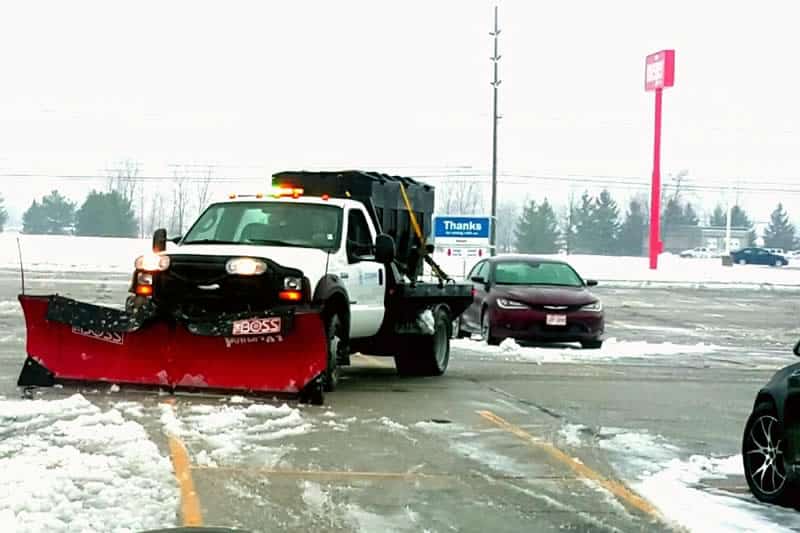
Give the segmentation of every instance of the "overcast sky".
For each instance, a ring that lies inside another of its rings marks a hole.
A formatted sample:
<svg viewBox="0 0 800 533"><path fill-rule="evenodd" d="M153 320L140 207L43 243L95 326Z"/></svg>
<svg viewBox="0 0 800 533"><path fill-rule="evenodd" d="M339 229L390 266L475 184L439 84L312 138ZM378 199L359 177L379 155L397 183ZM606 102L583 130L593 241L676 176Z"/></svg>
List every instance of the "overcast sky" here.
<svg viewBox="0 0 800 533"><path fill-rule="evenodd" d="M10 173L99 176L122 159L137 160L147 176L170 175L170 164L215 164L221 176L258 176L286 168L360 167L446 174L458 167L473 167L465 172L485 176L491 162L491 1L485 0L378 2L374 1L264 2L72 2L3 2L0 14L0 190L16 217L35 195L58 186L78 200L93 183L1 176ZM796 26L800 9L797 2L539 2L520 0L501 2L500 168L507 196L563 195L570 185L522 176L601 176L649 178L651 172L653 95L643 89L644 56L665 47L676 49L676 85L664 94L663 173L688 169L691 184L777 182L772 188L800 188L800 82ZM773 191L741 199L763 220L778 199L794 205L799 195ZM719 193L706 193L705 203L713 203ZM617 185L620 194L640 190Z"/></svg>

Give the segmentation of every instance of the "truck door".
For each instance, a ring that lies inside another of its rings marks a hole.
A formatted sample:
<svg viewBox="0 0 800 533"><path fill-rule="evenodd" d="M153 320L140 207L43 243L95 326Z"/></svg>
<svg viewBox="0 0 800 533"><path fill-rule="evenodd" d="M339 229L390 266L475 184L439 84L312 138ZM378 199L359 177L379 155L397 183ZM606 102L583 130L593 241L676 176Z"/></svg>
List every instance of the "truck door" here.
<svg viewBox="0 0 800 533"><path fill-rule="evenodd" d="M345 282L350 298L350 337L355 338L369 337L377 333L383 321L385 310L385 267L374 260L374 238L363 210L356 208L350 208L347 217L346 240L347 264L345 268L347 275Z"/></svg>

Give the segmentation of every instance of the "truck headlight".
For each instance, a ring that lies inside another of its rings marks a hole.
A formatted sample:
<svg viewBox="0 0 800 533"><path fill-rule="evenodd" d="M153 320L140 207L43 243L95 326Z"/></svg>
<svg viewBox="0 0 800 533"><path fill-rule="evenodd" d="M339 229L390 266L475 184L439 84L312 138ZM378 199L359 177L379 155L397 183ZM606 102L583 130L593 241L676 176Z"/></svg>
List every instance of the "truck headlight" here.
<svg viewBox="0 0 800 533"><path fill-rule="evenodd" d="M496 300L499 308L506 309L523 309L528 308L528 305L520 302L503 298L499 298Z"/></svg>
<svg viewBox="0 0 800 533"><path fill-rule="evenodd" d="M302 279L297 277L284 277L284 289L295 290L302 290Z"/></svg>
<svg viewBox="0 0 800 533"><path fill-rule="evenodd" d="M150 253L137 257L135 261L135 269L150 272L163 271L168 269L170 264L170 257L167 255L161 255L153 253Z"/></svg>
<svg viewBox="0 0 800 533"><path fill-rule="evenodd" d="M603 308L601 301L599 301L599 300L595 302L587 305L582 306L580 309L581 311L596 312L600 312L604 309Z"/></svg>
<svg viewBox="0 0 800 533"><path fill-rule="evenodd" d="M225 267L228 274L245 276L260 275L266 271L267 267L266 262L260 259L245 257L239 257L228 260Z"/></svg>

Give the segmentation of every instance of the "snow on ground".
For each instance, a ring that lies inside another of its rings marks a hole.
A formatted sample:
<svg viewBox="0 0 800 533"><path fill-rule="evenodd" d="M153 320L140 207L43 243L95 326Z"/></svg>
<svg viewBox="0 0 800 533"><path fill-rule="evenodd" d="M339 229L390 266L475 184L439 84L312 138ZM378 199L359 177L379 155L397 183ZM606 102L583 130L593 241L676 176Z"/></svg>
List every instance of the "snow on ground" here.
<svg viewBox="0 0 800 533"><path fill-rule="evenodd" d="M169 458L162 456L139 423L127 419L116 409L103 411L78 394L60 400L6 400L0 402L0 521L3 531L18 532L129 532L175 525L178 501L178 491Z"/></svg>
<svg viewBox="0 0 800 533"><path fill-rule="evenodd" d="M736 265L729 267L723 266L720 258L706 259L687 259L669 254L661 254L659 261L659 268L655 271L649 269L649 260L645 257L623 257L584 255L574 255L540 256L555 258L569 262L585 279L598 279L602 286L617 287L700 287L705 286L716 287L764 289L777 288L784 290L800 290L800 263L791 260L789 267L774 267L754 265ZM462 278L479 258L470 258L466 267L460 258L434 257L446 272L457 278Z"/></svg>
<svg viewBox="0 0 800 533"><path fill-rule="evenodd" d="M465 350L515 361L530 361L538 363L569 363L589 361L606 361L627 358L662 358L678 356L700 357L705 354L724 351L723 347L702 343L691 345L685 345L668 342L658 343L643 341L621 341L614 338L607 339L601 348L585 350L576 345L572 346L560 345L556 347L522 347L513 339L507 338L498 346L490 346L480 341L467 339L452 339L452 346Z"/></svg>
<svg viewBox="0 0 800 533"><path fill-rule="evenodd" d="M166 433L182 437L195 454L195 462L208 466L214 466L244 457L248 457L265 466L274 467L292 447L285 444L271 445L272 442L307 433L312 429L312 425L297 409L284 405L254 404L212 405L199 404L175 407L165 404L161 405L161 421Z"/></svg>
<svg viewBox="0 0 800 533"><path fill-rule="evenodd" d="M560 429L559 434L563 439L567 445L575 447L580 446L582 442L580 434L587 429L586 426L579 424L566 424Z"/></svg>
<svg viewBox="0 0 800 533"><path fill-rule="evenodd" d="M667 520L692 532L712 533L735 532L776 532L792 531L784 526L799 523L796 511L759 503L749 494L733 494L711 487L708 481L725 479L734 476L741 479L740 484L744 484L742 460L741 455L725 457L710 457L695 455L681 459L680 449L668 443L660 436L612 429L601 429L598 433L600 447L607 450L615 467L634 490L655 505Z"/></svg>

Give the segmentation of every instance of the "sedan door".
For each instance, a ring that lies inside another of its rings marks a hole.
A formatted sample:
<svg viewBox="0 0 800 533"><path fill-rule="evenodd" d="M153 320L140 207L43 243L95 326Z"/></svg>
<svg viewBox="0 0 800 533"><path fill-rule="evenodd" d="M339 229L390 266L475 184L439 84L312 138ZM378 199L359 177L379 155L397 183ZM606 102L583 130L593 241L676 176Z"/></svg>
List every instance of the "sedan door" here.
<svg viewBox="0 0 800 533"><path fill-rule="evenodd" d="M761 265L771 265L773 261L772 256L767 250L761 249L756 251L755 263Z"/></svg>

